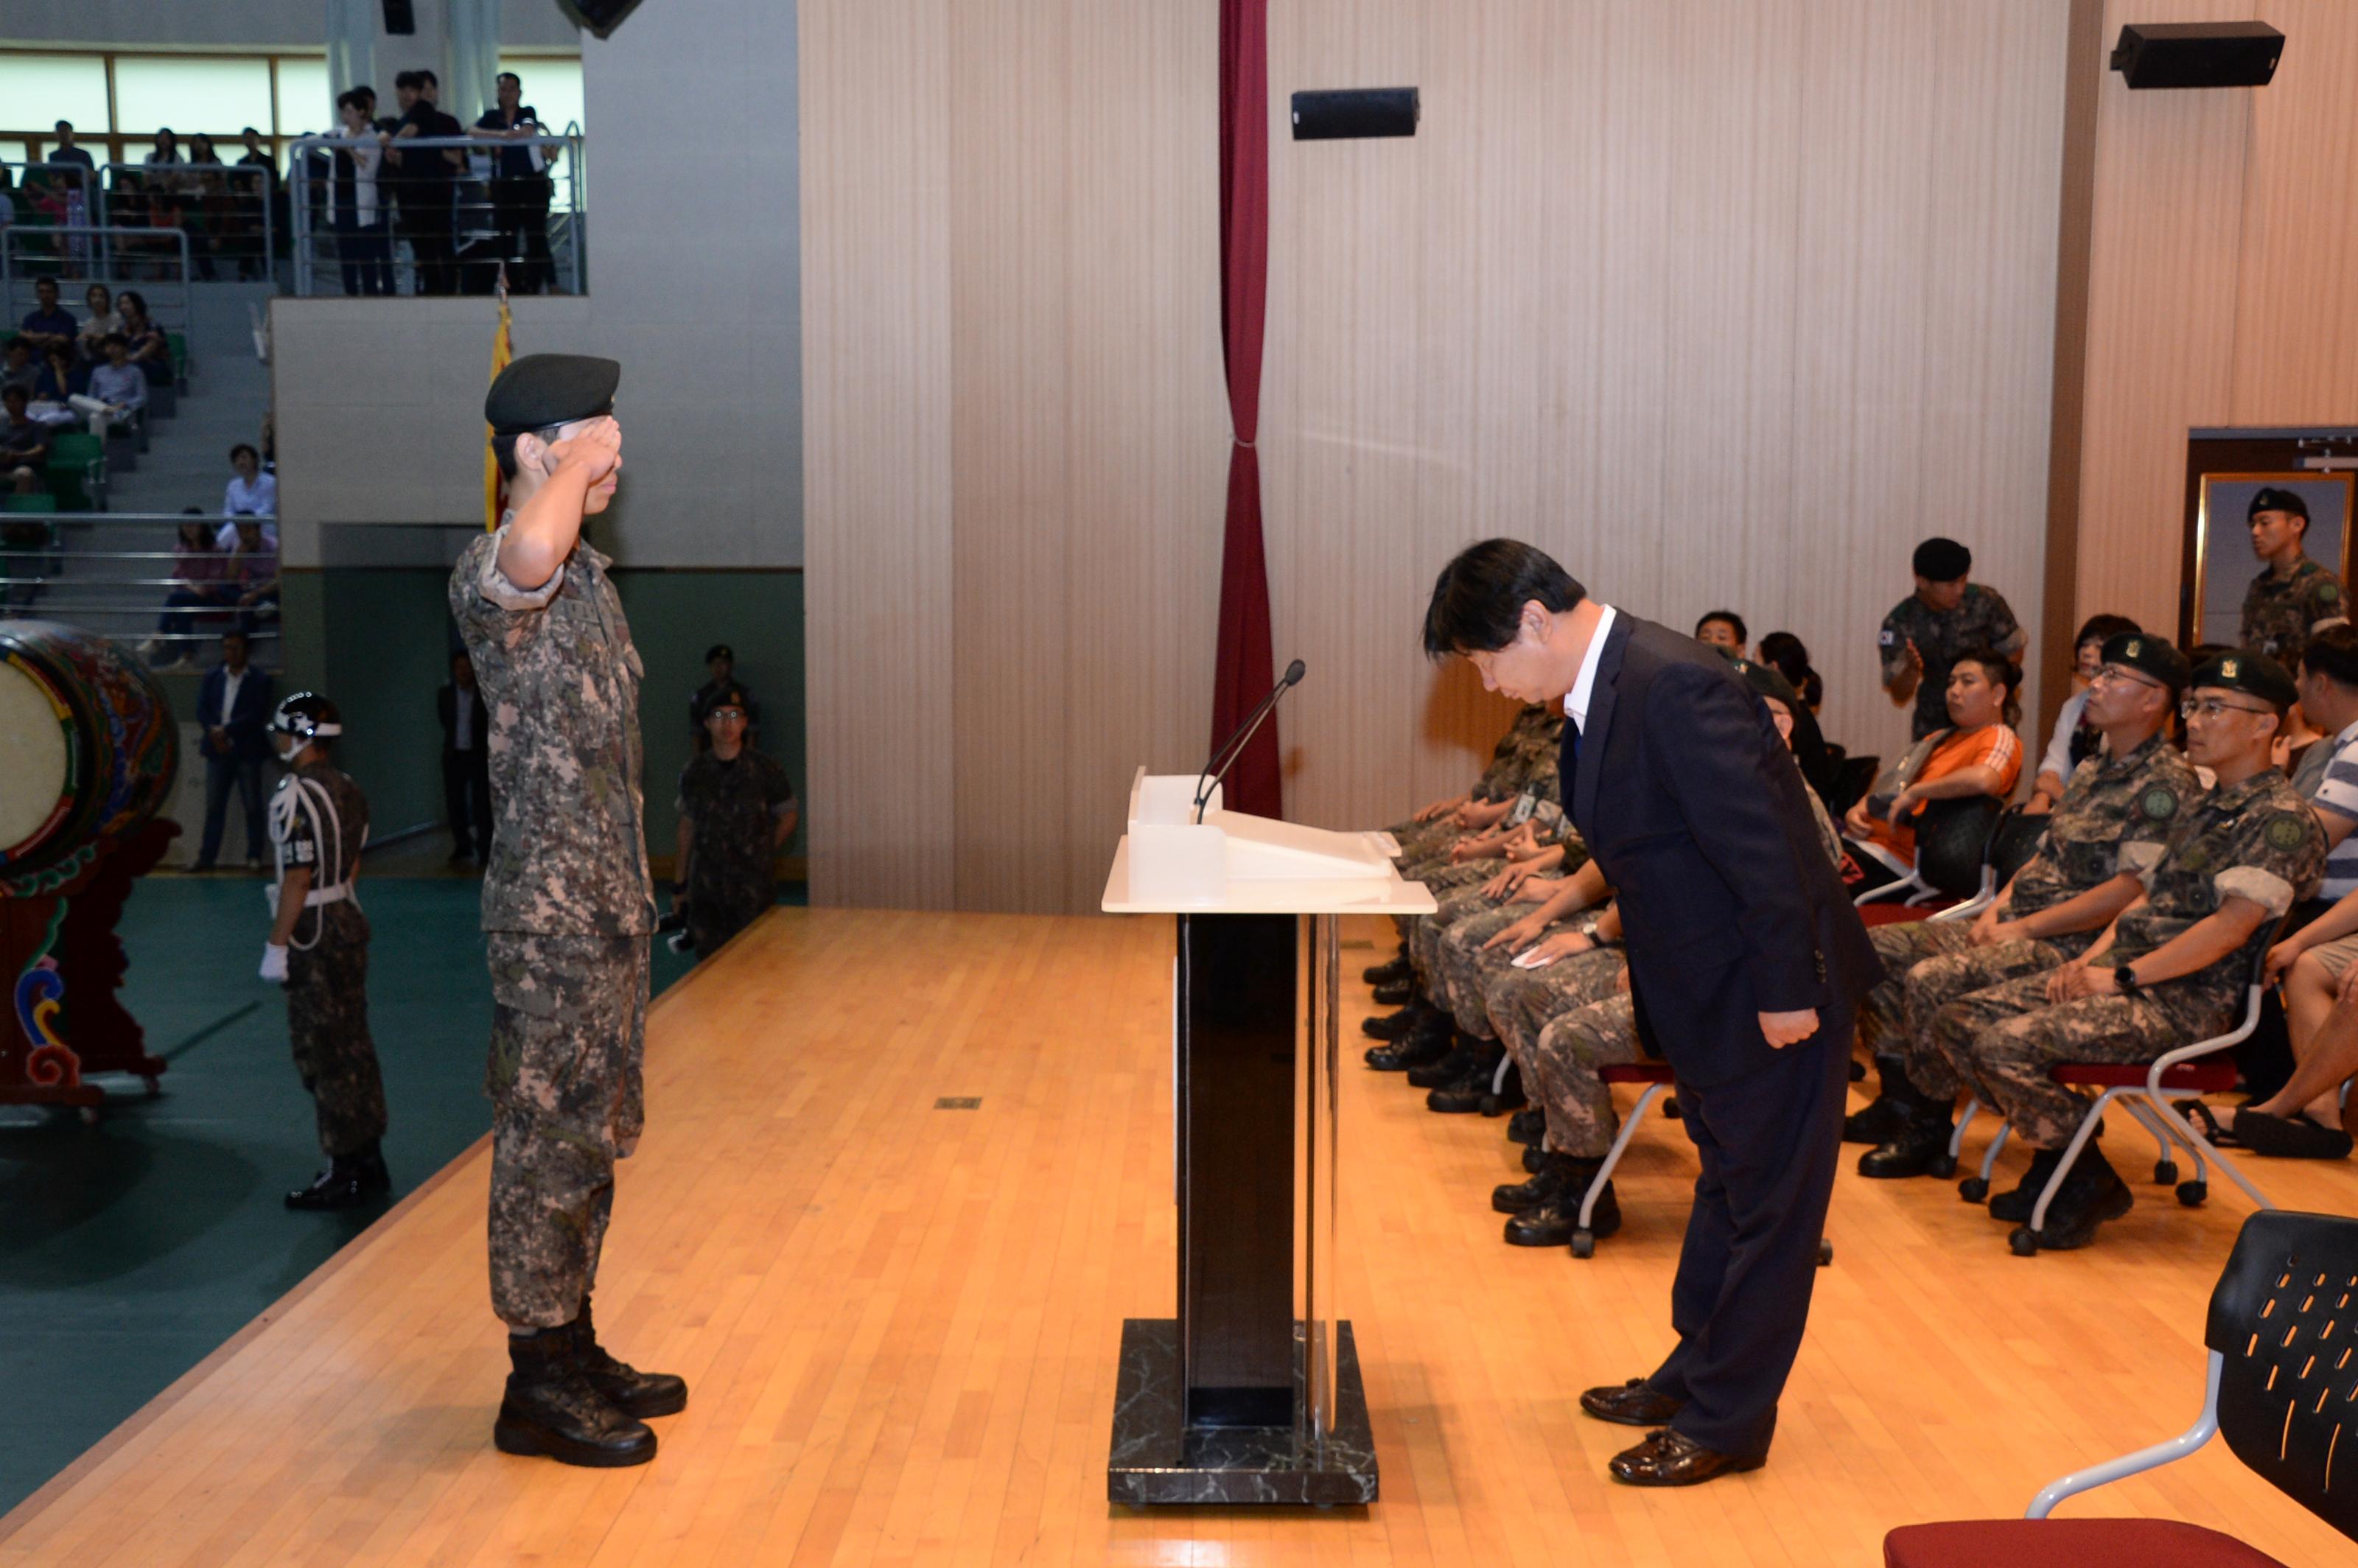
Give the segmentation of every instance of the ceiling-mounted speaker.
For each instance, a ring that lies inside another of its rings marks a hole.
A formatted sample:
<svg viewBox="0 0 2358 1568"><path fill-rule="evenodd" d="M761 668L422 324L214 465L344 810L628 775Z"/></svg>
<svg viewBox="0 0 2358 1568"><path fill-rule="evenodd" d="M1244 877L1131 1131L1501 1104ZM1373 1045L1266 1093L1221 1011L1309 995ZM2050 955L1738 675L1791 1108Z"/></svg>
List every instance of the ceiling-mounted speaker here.
<svg viewBox="0 0 2358 1568"><path fill-rule="evenodd" d="M1295 92L1292 96L1293 135L1294 140L1308 140L1414 136L1420 114L1419 92L1415 87L1390 88Z"/></svg>
<svg viewBox="0 0 2358 1568"><path fill-rule="evenodd" d="M416 31L412 0L383 0L384 30L389 36L411 36Z"/></svg>
<svg viewBox="0 0 2358 1568"><path fill-rule="evenodd" d="M2241 21L2184 24L2125 24L2111 58L2111 68L2124 75L2128 87L2139 90L2266 86L2272 79L2284 48L2285 35L2263 22Z"/></svg>
<svg viewBox="0 0 2358 1568"><path fill-rule="evenodd" d="M640 0L557 0L558 8L577 26L589 29L600 39L608 38L636 7Z"/></svg>

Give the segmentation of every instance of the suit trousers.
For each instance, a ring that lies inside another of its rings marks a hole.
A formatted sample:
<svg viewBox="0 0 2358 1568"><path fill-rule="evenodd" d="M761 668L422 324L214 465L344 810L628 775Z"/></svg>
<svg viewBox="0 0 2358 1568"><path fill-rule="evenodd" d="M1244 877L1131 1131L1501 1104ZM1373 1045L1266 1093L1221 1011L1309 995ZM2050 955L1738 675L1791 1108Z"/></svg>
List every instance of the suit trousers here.
<svg viewBox="0 0 2358 1568"><path fill-rule="evenodd" d="M452 854L472 853L480 865L488 865L492 834L488 771L488 752L480 746L469 752L446 748L441 760L447 819L453 840Z"/></svg>
<svg viewBox="0 0 2358 1568"><path fill-rule="evenodd" d="M265 824L265 763L261 758L225 757L207 752L204 820L197 863L200 867L211 867L216 861L222 839L229 797L233 788L240 795L245 826L244 855L248 860L261 860L270 843Z"/></svg>
<svg viewBox="0 0 2358 1568"><path fill-rule="evenodd" d="M1765 1454L1774 1434L1778 1401L1801 1342L1815 1281L1816 1262L1841 1148L1854 1014L1849 1005L1821 1009L1818 1033L1785 1050L1769 1066L1734 1081L1700 1089L1680 1080L1676 1087L1684 1127L1702 1162L1673 1289L1672 1320L1680 1342L1649 1381L1650 1387L1687 1402L1671 1424L1678 1433L1714 1451L1746 1456Z"/></svg>

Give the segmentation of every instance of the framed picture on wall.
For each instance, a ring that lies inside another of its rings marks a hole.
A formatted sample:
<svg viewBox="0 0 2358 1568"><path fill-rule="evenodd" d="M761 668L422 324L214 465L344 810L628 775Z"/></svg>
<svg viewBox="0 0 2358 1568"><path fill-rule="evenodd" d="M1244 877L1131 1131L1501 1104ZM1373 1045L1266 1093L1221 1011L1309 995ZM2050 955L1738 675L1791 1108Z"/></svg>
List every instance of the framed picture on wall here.
<svg viewBox="0 0 2358 1568"><path fill-rule="evenodd" d="M2199 643L2235 645L2240 642L2243 600L2253 580L2266 567L2255 555L2249 522L2252 498L2265 487L2299 494L2309 511L2304 543L2307 555L2349 583L2353 503L2358 501L2358 474L2295 468L2273 470L2201 471L2196 478L2181 641L2190 646Z"/></svg>

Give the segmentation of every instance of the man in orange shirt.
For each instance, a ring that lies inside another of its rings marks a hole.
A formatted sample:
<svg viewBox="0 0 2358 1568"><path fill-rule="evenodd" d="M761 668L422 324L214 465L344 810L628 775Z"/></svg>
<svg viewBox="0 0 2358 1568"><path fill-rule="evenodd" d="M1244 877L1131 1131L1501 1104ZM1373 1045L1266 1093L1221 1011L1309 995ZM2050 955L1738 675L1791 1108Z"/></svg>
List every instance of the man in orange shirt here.
<svg viewBox="0 0 2358 1568"><path fill-rule="evenodd" d="M1952 667L1946 689L1946 707L1952 728L1935 731L1912 746L1899 765L1844 816L1844 831L1874 886L1904 878L1912 871L1916 848L1913 817L1929 801L1985 795L2005 801L2017 785L2022 760L2021 742L2011 726L2019 719L2020 666L2004 654L1984 647L1960 655ZM1891 874L1877 876L1878 867Z"/></svg>

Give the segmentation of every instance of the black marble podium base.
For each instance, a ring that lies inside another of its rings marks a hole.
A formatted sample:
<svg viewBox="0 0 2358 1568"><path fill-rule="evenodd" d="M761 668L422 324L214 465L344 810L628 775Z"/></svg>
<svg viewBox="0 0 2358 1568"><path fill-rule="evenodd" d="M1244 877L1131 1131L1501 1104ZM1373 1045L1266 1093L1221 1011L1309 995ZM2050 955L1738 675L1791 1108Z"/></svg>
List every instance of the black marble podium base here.
<svg viewBox="0 0 2358 1568"><path fill-rule="evenodd" d="M1321 1444L1295 1427L1186 1428L1184 1422L1184 1390L1175 1320L1125 1320L1108 1476L1110 1502L1139 1505L1360 1505L1377 1500L1378 1468L1351 1326L1347 1321L1336 1324L1336 1429ZM1302 1371L1297 1341L1296 1403L1299 1408Z"/></svg>

